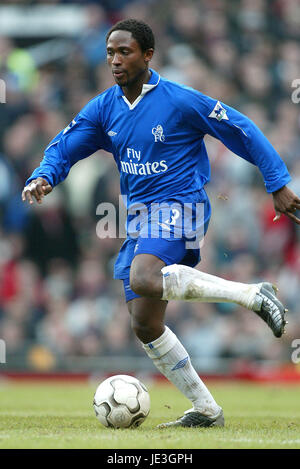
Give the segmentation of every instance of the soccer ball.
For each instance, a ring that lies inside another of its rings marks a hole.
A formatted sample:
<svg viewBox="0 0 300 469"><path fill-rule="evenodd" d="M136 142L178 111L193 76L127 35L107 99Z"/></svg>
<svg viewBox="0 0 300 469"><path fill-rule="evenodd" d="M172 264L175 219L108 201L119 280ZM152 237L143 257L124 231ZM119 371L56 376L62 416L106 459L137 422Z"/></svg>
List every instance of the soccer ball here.
<svg viewBox="0 0 300 469"><path fill-rule="evenodd" d="M150 409L150 396L144 384L134 377L126 375L116 375L107 379L100 384L95 392L93 404L97 419L106 427L121 428L137 427L145 420L149 413Z"/></svg>

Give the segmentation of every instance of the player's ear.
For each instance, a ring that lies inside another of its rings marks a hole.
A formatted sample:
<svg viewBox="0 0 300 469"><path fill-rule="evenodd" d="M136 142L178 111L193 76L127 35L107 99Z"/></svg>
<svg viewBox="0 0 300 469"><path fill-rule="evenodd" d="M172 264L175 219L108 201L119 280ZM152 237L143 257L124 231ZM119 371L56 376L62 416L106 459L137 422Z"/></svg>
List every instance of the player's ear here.
<svg viewBox="0 0 300 469"><path fill-rule="evenodd" d="M154 49L152 48L147 49L144 53L144 59L146 63L149 63L150 62L152 58L154 53Z"/></svg>

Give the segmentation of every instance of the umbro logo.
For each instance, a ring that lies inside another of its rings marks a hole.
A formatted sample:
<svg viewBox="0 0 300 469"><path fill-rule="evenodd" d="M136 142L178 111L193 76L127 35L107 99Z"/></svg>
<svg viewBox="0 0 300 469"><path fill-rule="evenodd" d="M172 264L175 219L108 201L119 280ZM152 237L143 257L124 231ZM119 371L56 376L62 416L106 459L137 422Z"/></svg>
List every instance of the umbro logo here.
<svg viewBox="0 0 300 469"><path fill-rule="evenodd" d="M168 229L166 230L171 231L171 228L167 225L164 223L157 222L159 226L160 226L164 229Z"/></svg>
<svg viewBox="0 0 300 469"><path fill-rule="evenodd" d="M176 370L184 367L188 361L189 357L188 355L187 357L178 362L171 370L171 371L175 371Z"/></svg>
<svg viewBox="0 0 300 469"><path fill-rule="evenodd" d="M63 135L73 127L76 123L75 119L74 118L71 123L64 129L63 134Z"/></svg>
<svg viewBox="0 0 300 469"><path fill-rule="evenodd" d="M115 136L116 134L117 136L117 132L115 132L111 130L111 131L108 132L108 135L111 137Z"/></svg>

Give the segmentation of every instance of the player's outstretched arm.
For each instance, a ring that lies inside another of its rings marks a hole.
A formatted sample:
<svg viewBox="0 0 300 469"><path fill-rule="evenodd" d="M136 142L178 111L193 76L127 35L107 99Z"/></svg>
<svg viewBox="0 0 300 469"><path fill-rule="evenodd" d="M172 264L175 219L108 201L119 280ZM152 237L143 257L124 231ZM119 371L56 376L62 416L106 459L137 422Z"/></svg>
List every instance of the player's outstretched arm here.
<svg viewBox="0 0 300 469"><path fill-rule="evenodd" d="M45 178L38 177L30 182L27 186L25 186L22 192L22 201L25 202L27 201L30 205L34 203L34 198L36 199L37 203L41 204L42 202L43 197L50 193L52 191L52 187Z"/></svg>
<svg viewBox="0 0 300 469"><path fill-rule="evenodd" d="M284 187L291 181L291 177L284 162L266 137L256 125L247 117L235 109L215 99L205 96L199 92L193 91L193 100L189 99L187 105L182 101L182 112L186 122L194 129L201 132L202 135L208 134L223 142L224 145L237 155L258 167L263 177L266 189L268 193L274 193Z"/></svg>
<svg viewBox="0 0 300 469"><path fill-rule="evenodd" d="M96 117L100 115L97 97L86 105L65 129L55 136L49 144L45 151L43 159L40 164L33 172L26 182L25 187L22 193L22 200L27 202L33 205L34 199L40 204L42 203L42 198L53 190L54 187L65 180L72 166L82 159L86 158L102 148L108 151L112 149L110 140L105 137L101 121Z"/></svg>
<svg viewBox="0 0 300 469"><path fill-rule="evenodd" d="M272 193L273 197L273 202L276 214L273 221L277 221L281 216L281 214L284 214L294 221L296 223L300 225L300 219L293 213L297 211L295 210L300 210L300 198L290 189L286 186L283 186L282 188Z"/></svg>

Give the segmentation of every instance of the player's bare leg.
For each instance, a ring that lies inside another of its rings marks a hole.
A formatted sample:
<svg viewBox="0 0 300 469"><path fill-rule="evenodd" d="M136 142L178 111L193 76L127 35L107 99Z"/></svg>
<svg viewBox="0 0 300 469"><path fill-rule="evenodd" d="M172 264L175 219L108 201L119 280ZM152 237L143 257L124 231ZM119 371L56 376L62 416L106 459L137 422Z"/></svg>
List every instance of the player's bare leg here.
<svg viewBox="0 0 300 469"><path fill-rule="evenodd" d="M164 325L164 319L167 302L159 299L142 297L133 299L127 303L131 318L132 327L135 333L142 343L144 349L155 365L163 375L175 385L193 404L193 408L186 412L184 416L176 421L161 425L161 427L168 426L183 426L188 427L195 426L199 427L216 426L224 426L223 410L217 404L208 390L192 366L190 358L187 352L176 336L169 328Z"/></svg>
<svg viewBox="0 0 300 469"><path fill-rule="evenodd" d="M141 296L162 299L163 293L162 268L164 268L166 264L162 260L155 256L150 254L140 254L135 256L132 262L130 270L130 285L132 290Z"/></svg>
<svg viewBox="0 0 300 469"><path fill-rule="evenodd" d="M160 272L158 272L159 266L165 264L154 256L146 254L140 254L135 257L132 263L130 280L132 290L143 296L150 297L159 298L167 300L178 300L208 302L233 302L255 312L266 322L273 332L276 337L282 337L286 323L285 316L286 311L281 303L276 297L276 287L269 283L265 282L257 284L247 284L229 281L223 279L197 270L193 268L178 264L162 267Z"/></svg>
<svg viewBox="0 0 300 469"><path fill-rule="evenodd" d="M131 327L140 341L144 344L154 341L162 335L165 329L164 321L165 315L165 311L168 303L169 302L153 298L135 298L127 303L128 309L131 316Z"/></svg>

